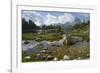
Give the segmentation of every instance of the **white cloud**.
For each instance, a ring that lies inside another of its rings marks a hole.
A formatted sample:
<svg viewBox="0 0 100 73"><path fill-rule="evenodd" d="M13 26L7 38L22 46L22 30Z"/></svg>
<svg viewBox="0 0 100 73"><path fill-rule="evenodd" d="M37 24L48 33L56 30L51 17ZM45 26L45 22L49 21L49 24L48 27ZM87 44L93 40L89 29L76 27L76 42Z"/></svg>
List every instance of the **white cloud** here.
<svg viewBox="0 0 100 73"><path fill-rule="evenodd" d="M58 17L59 24L60 23L62 23L63 24L67 22L73 22L75 19L74 15L73 17L72 14L66 13L64 13L64 15Z"/></svg>
<svg viewBox="0 0 100 73"><path fill-rule="evenodd" d="M48 13L44 18L44 22L43 20L44 24L48 25L52 24L57 23L57 17L52 15Z"/></svg>
<svg viewBox="0 0 100 73"><path fill-rule="evenodd" d="M42 15L39 13L35 11L23 11L22 18L25 18L27 22L28 21L29 21L30 18L33 22L34 20L34 23L38 24L36 25L41 25L43 21L42 19Z"/></svg>
<svg viewBox="0 0 100 73"><path fill-rule="evenodd" d="M28 22L29 19L33 19L34 16L35 18L35 15L33 11L23 11L22 18L25 18Z"/></svg>
<svg viewBox="0 0 100 73"><path fill-rule="evenodd" d="M43 24L47 25L60 23L63 24L68 22L72 22L76 19L75 18L72 14L68 13L64 13L63 15L55 16L49 13L47 15L43 15L38 12L34 11L23 11L22 17L26 19L28 21L30 19L34 21L34 23L38 25L39 26Z"/></svg>
<svg viewBox="0 0 100 73"><path fill-rule="evenodd" d="M46 17L44 17L44 24L48 25L52 24L56 23L55 24L59 23L63 24L69 22L73 22L75 19L75 17L68 13L64 13L64 14L57 17L58 16L54 16L50 14L46 15Z"/></svg>

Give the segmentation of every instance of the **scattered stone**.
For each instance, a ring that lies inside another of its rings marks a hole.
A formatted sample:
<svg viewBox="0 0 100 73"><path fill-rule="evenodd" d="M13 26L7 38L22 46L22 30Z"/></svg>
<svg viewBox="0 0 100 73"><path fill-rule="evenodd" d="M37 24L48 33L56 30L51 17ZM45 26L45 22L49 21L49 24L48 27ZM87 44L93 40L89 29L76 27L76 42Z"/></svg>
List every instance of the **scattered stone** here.
<svg viewBox="0 0 100 73"><path fill-rule="evenodd" d="M50 55L48 55L47 58L47 60L52 60L54 57Z"/></svg>
<svg viewBox="0 0 100 73"><path fill-rule="evenodd" d="M46 60L47 56L43 55L45 56L42 56L42 60Z"/></svg>
<svg viewBox="0 0 100 73"><path fill-rule="evenodd" d="M72 60L76 60L78 59L74 59Z"/></svg>
<svg viewBox="0 0 100 73"><path fill-rule="evenodd" d="M38 54L36 58L34 59L39 60L46 60L47 56L39 54Z"/></svg>
<svg viewBox="0 0 100 73"><path fill-rule="evenodd" d="M31 57L30 56L26 56L26 57L23 58L25 59L30 59Z"/></svg>
<svg viewBox="0 0 100 73"><path fill-rule="evenodd" d="M69 60L71 58L69 56L65 55L64 54L63 60Z"/></svg>
<svg viewBox="0 0 100 73"><path fill-rule="evenodd" d="M68 36L67 39L67 43L70 45L72 45L78 42L81 42L83 39L81 37L73 36Z"/></svg>
<svg viewBox="0 0 100 73"><path fill-rule="evenodd" d="M25 41L24 40L24 44L29 44L31 42Z"/></svg>
<svg viewBox="0 0 100 73"><path fill-rule="evenodd" d="M62 59L59 61L64 61Z"/></svg>
<svg viewBox="0 0 100 73"><path fill-rule="evenodd" d="M40 56L42 54L39 53L37 54L36 55L36 56Z"/></svg>
<svg viewBox="0 0 100 73"><path fill-rule="evenodd" d="M90 57L90 54L87 54L87 57Z"/></svg>
<svg viewBox="0 0 100 73"><path fill-rule="evenodd" d="M56 57L52 60L57 61L58 61L58 58Z"/></svg>
<svg viewBox="0 0 100 73"><path fill-rule="evenodd" d="M45 50L41 50L40 53L46 53L48 51Z"/></svg>
<svg viewBox="0 0 100 73"><path fill-rule="evenodd" d="M77 60L81 60L83 58L79 57L78 56Z"/></svg>

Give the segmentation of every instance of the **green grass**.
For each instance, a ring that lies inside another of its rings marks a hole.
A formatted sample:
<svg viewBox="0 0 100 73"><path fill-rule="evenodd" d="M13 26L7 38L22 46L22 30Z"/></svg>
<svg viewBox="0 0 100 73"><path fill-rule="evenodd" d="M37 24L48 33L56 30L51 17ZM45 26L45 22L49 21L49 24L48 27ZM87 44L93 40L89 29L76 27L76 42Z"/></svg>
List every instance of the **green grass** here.
<svg viewBox="0 0 100 73"><path fill-rule="evenodd" d="M70 58L70 60L77 59L79 57L81 57L81 59L89 59L89 56L86 55L90 55L90 50L89 46L82 46L78 48L71 46L69 48L63 47L64 48L53 50L55 51L51 54L56 57L60 60L63 59L64 55L68 55Z"/></svg>
<svg viewBox="0 0 100 73"><path fill-rule="evenodd" d="M34 58L36 58L36 54L34 53L30 54L22 53L22 62L27 62L38 61ZM28 59L25 59L26 56L30 56L32 58Z"/></svg>
<svg viewBox="0 0 100 73"><path fill-rule="evenodd" d="M67 34L70 34L72 36L82 37L83 40L89 40L90 36L89 38L90 33L89 35L89 29L83 29L85 30L79 29L75 29L71 31Z"/></svg>
<svg viewBox="0 0 100 73"><path fill-rule="evenodd" d="M22 36L22 40L30 40L43 41L43 40L50 41L60 40L62 37L62 35L57 33L46 33L42 34L30 33L23 33Z"/></svg>

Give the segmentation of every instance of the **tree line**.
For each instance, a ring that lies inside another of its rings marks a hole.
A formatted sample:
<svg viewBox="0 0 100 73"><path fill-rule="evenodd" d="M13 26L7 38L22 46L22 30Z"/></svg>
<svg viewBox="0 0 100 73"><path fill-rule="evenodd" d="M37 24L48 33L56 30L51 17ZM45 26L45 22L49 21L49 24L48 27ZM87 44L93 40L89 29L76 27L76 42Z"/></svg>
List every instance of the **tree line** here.
<svg viewBox="0 0 100 73"><path fill-rule="evenodd" d="M61 26L59 25L53 25L55 24L47 25L43 24L39 26L38 26L34 23L35 22L31 20L27 21L23 18L22 19L22 33L31 32L37 32L37 30L43 30L56 29L59 31L61 30Z"/></svg>

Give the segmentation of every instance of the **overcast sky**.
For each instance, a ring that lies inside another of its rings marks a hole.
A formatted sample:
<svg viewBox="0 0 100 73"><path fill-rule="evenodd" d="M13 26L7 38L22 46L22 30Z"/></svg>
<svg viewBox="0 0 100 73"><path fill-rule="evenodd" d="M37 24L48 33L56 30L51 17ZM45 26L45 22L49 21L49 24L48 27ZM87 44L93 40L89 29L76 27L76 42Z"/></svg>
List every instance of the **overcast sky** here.
<svg viewBox="0 0 100 73"><path fill-rule="evenodd" d="M74 22L76 18L78 18L82 21L85 20L89 20L90 18L90 14L88 13L84 13L70 12L56 12L50 11L52 12L48 11L37 11L27 10L23 10L22 13L22 18L25 18L27 22L30 18L30 20L35 21L33 22L39 26L43 24L48 25L53 24L57 23L55 24L59 23L63 24L69 22Z"/></svg>

